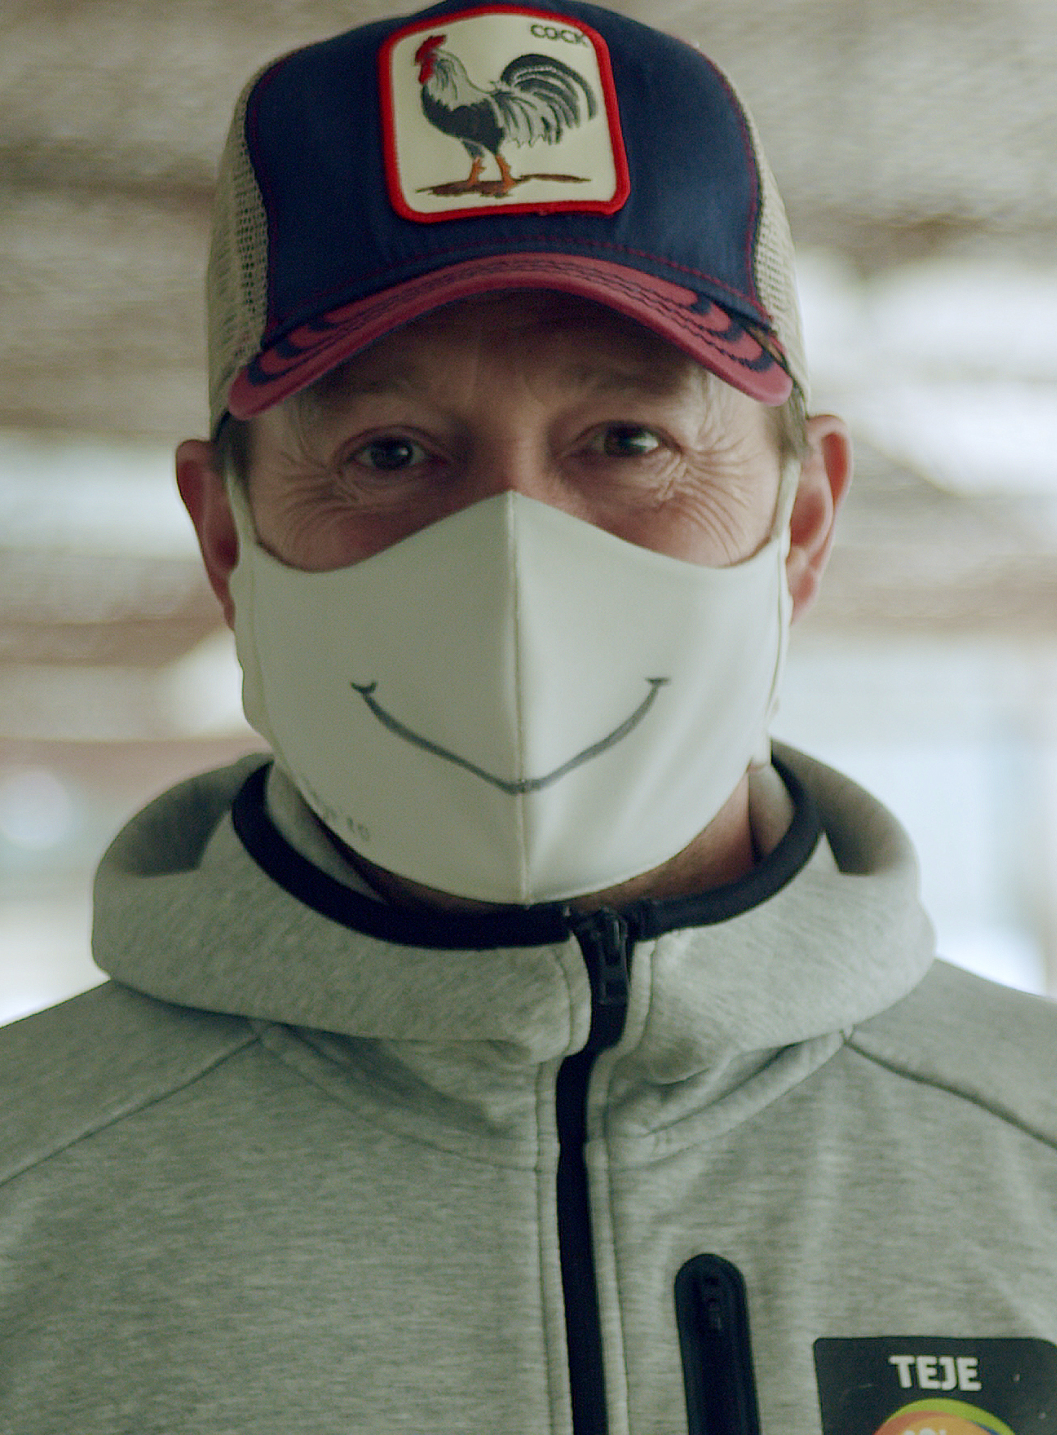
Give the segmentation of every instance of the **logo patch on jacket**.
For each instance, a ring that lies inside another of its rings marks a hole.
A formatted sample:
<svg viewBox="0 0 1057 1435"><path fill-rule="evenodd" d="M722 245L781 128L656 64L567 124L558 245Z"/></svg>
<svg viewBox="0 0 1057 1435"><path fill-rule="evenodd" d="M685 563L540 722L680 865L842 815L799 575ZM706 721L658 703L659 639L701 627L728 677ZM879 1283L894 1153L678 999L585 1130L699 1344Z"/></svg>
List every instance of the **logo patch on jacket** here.
<svg viewBox="0 0 1057 1435"><path fill-rule="evenodd" d="M872 1338L821 1338L813 1344L824 1435L1038 1435L1057 1430L1057 1346L1037 1338L958 1339L923 1336L900 1336Z"/></svg>
<svg viewBox="0 0 1057 1435"><path fill-rule="evenodd" d="M558 210L613 213L628 196L628 175L607 47L599 34L579 22L556 14L506 7L419 22L391 36L380 53L380 84L389 192L394 208L404 217L425 222L480 214L525 213Z"/></svg>

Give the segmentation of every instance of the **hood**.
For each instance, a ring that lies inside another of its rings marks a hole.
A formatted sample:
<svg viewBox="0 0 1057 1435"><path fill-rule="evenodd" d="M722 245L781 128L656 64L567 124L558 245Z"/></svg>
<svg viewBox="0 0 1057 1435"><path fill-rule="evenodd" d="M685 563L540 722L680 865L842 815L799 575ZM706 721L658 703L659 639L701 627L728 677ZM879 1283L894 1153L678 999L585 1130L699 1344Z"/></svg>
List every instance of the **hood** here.
<svg viewBox="0 0 1057 1435"><path fill-rule="evenodd" d="M164 795L133 819L112 845L98 871L93 946L96 963L116 981L164 1001L352 1038L437 1044L491 1044L536 1064L580 1050L587 1038L591 1017L590 989L580 948L557 912L512 945L459 945L459 921L453 918L451 947L373 937L308 906L266 875L241 842L231 819L232 801L262 759L257 754L230 768L193 779ZM773 895L723 919L681 926L638 942L633 952L630 1011L618 1052L652 1081L671 1081L714 1064L839 1034L892 1005L919 982L933 957L932 931L918 899L918 870L909 839L889 812L855 784L807 757L776 748L818 807L824 836L806 862Z"/></svg>

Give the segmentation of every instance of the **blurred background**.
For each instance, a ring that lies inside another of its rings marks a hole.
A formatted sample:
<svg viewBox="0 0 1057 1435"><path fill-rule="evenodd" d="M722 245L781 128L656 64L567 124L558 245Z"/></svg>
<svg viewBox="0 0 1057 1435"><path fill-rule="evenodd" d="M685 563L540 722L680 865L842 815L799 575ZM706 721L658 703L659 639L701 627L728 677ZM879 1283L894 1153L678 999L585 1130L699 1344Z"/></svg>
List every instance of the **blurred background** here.
<svg viewBox="0 0 1057 1435"><path fill-rule="evenodd" d="M923 886L944 956L1011 984L1057 996L1057 5L1045 0L615 0L613 7L693 40L728 69L755 116L788 207L798 248L815 408L843 413L857 437L858 470L821 600L795 635L778 734L845 770L892 806L920 847ZM201 293L213 168L241 82L273 54L393 11L390 4L306 0L6 0L0 19L0 1021L8 1020L101 980L88 955L91 871L102 849L134 807L173 781L260 745L241 720L235 660L172 485L172 445L205 429Z"/></svg>

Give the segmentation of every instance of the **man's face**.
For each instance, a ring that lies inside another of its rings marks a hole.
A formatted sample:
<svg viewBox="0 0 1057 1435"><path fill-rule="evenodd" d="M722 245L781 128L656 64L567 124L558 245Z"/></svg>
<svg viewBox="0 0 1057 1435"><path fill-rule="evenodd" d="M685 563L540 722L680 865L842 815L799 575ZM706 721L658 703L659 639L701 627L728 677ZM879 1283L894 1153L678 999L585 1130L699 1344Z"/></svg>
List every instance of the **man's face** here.
<svg viewBox="0 0 1057 1435"><path fill-rule="evenodd" d="M556 293L523 291L463 301L411 324L378 342L297 401L289 401L253 421L250 496L260 541L276 556L298 569L327 570L358 562L464 507L509 489L550 504L640 546L703 565L726 566L752 555L771 535L780 467L765 408L717 379L651 332L603 307Z"/></svg>

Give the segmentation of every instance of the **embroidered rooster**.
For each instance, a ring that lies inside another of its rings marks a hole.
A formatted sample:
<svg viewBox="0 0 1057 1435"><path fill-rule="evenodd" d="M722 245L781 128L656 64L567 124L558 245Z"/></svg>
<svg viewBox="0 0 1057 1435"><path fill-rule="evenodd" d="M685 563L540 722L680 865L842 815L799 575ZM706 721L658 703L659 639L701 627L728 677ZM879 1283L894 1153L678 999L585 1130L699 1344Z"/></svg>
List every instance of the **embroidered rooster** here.
<svg viewBox="0 0 1057 1435"><path fill-rule="evenodd" d="M471 171L467 179L438 185L430 191L436 194L478 193L492 197L504 197L517 185L531 179L587 182L582 176L552 174L514 176L499 148L507 141L527 146L541 139L550 144L558 143L567 130L596 115L598 105L592 89L576 71L557 58L529 52L511 61L503 71L498 82L485 89L473 83L460 59L442 47L447 37L439 33L424 40L416 52L423 112L430 124L463 144L471 158ZM487 154L494 156L500 179L481 179Z"/></svg>

